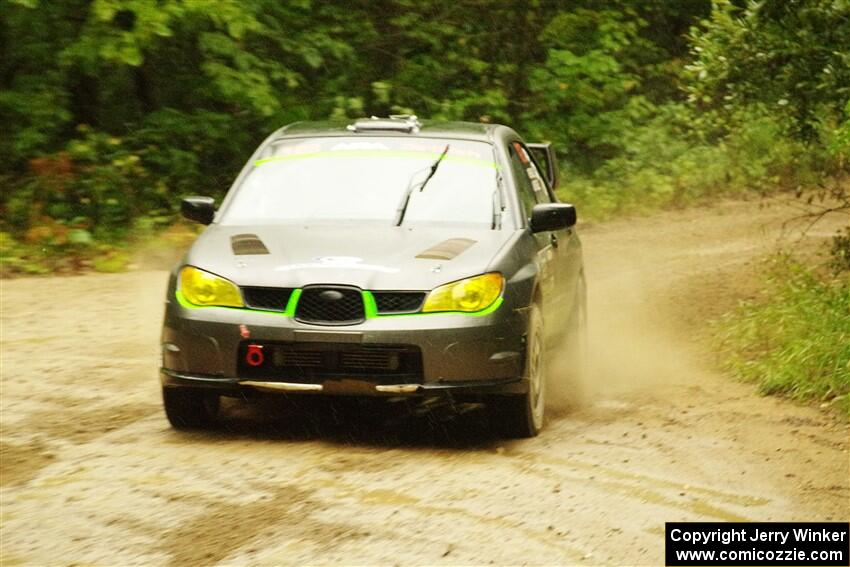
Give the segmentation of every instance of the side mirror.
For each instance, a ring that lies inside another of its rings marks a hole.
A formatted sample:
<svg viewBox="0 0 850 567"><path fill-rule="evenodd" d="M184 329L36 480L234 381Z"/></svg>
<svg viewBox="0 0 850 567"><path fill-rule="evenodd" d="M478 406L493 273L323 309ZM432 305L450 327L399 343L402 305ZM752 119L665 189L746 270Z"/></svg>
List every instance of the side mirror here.
<svg viewBox="0 0 850 567"><path fill-rule="evenodd" d="M202 196L193 196L184 198L181 202L181 212L184 217L190 220L206 225L210 224L214 218L215 210L215 202L212 197Z"/></svg>
<svg viewBox="0 0 850 567"><path fill-rule="evenodd" d="M559 230L569 228L575 225L577 221L577 214L576 209L572 204L554 203L547 203L543 204L538 204L533 207L530 222L530 228L533 233Z"/></svg>
<svg viewBox="0 0 850 567"><path fill-rule="evenodd" d="M556 155L551 143L531 143L526 145L531 153L533 158L540 168L542 174L551 188L553 189L557 188L559 180L559 175Z"/></svg>

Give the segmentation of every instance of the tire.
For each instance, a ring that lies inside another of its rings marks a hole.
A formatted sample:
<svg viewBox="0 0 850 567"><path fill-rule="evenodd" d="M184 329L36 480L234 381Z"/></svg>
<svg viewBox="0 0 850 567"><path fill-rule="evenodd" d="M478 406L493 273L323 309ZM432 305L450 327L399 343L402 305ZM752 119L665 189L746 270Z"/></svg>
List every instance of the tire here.
<svg viewBox="0 0 850 567"><path fill-rule="evenodd" d="M538 304L534 303L531 309L527 345L525 374L528 379L528 391L523 395L495 396L489 400L490 423L502 436L510 438L528 438L536 436L543 427L545 415L545 345L542 313Z"/></svg>
<svg viewBox="0 0 850 567"><path fill-rule="evenodd" d="M163 387L162 392L164 409L168 420L174 429L196 429L211 428L216 424L219 406L219 395L204 391L190 388L167 388Z"/></svg>

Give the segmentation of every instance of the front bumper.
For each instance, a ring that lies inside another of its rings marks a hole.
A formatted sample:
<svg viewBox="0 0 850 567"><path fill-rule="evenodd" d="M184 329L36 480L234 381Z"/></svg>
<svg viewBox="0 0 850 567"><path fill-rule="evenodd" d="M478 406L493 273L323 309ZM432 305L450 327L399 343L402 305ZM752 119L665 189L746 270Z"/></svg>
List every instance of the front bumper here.
<svg viewBox="0 0 850 567"><path fill-rule="evenodd" d="M161 378L163 385L220 389L224 394L249 390L334 394L387 395L417 395L442 392L483 392L522 393L526 386L523 376L527 311L523 309L511 309L506 303L487 315L437 314L373 318L356 325L333 327L306 324L278 313L241 309L184 307L174 300L167 303L162 340L162 365ZM395 345L417 348L421 353L421 370L415 379L395 381L391 377L349 376L344 373L305 380L277 372L268 376L254 372L246 373L242 360L246 345L257 342L292 345L323 343L327 345Z"/></svg>
<svg viewBox="0 0 850 567"><path fill-rule="evenodd" d="M267 392L293 394L357 395L374 396L414 396L448 394L456 395L497 393L502 394L517 394L527 392L527 382L521 378L514 378L487 380L471 380L440 383L400 384L378 384L372 381L356 379L329 379L319 383L290 382L188 375L162 368L160 372L162 385L166 387L185 387L207 389L226 395L242 395L249 392Z"/></svg>

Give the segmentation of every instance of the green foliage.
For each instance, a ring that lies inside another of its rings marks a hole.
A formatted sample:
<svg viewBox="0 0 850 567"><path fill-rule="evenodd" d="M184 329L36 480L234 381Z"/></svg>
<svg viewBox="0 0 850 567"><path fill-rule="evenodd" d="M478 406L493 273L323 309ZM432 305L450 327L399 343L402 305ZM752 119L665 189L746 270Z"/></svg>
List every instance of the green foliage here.
<svg viewBox="0 0 850 567"><path fill-rule="evenodd" d="M528 121L537 125L535 134L544 136L543 124L549 132L558 132L554 140L576 158L575 163L590 171L602 161L618 154L622 149L622 134L635 124L649 104L638 93L640 79L636 67L629 67L626 53L630 46L640 42L638 32L642 22L638 20L627 21L621 13L612 11L581 10L556 16L543 31L540 38L548 47L546 60L530 72L529 87L536 104L524 115Z"/></svg>
<svg viewBox="0 0 850 567"><path fill-rule="evenodd" d="M719 344L729 357L729 367L744 380L756 382L763 393L787 395L796 399L829 402L850 418L850 280L846 277L827 278L785 258L775 261L769 273L766 289L758 299L743 303L738 310L718 322Z"/></svg>
<svg viewBox="0 0 850 567"><path fill-rule="evenodd" d="M89 231L54 222L43 222L29 230L20 240L6 232L0 232L0 278L19 275L70 274L83 271L118 272L133 266L161 267L177 260L179 256L197 237L200 231L199 225L178 223L162 228L163 220L155 217L141 217L123 241L96 241Z"/></svg>
<svg viewBox="0 0 850 567"><path fill-rule="evenodd" d="M27 234L27 241L19 241L7 232L0 232L0 278L17 275L68 274L89 270L112 272L123 271L128 267L130 257L126 243L114 244L94 241L89 232L83 229L69 229L64 225L56 223L44 223L32 228Z"/></svg>
<svg viewBox="0 0 850 567"><path fill-rule="evenodd" d="M584 205L584 213L592 218L607 218L616 213L657 209L666 206L675 206L750 191L761 194L787 187L807 186L823 176L822 164L827 158L823 147L805 143L786 134L782 125L763 108L755 106L737 111L724 137L708 144L701 136L700 121L694 119L691 109L679 102L657 107L653 117L637 127L623 133L621 140L623 150L594 171L592 175L567 177L561 189L562 198ZM711 123L713 114L707 111L699 118Z"/></svg>
<svg viewBox="0 0 850 567"><path fill-rule="evenodd" d="M138 187L147 183L148 173L141 164L141 158L127 148L121 139L80 127L82 137L70 140L64 150L54 155L33 159L30 164L31 174L13 194L7 203L8 210L7 223L22 230L28 227L27 240L36 241L40 228L53 225L89 230L102 237L112 234L121 237L136 216L146 211L152 195L144 194L144 203ZM65 243L50 241L54 245Z"/></svg>
<svg viewBox="0 0 850 567"><path fill-rule="evenodd" d="M631 96L624 110L635 109L617 118L611 131L613 154L588 172L576 161L562 191L564 198L576 201L596 219L620 212L678 204L743 191L765 192L816 184L827 176L844 176L850 155L850 51L850 2L821 0L748 3L745 9L725 0L717 0L709 17L691 30L691 60L680 70L678 82L688 102L673 101L663 104L648 104L638 95Z"/></svg>
<svg viewBox="0 0 850 567"><path fill-rule="evenodd" d="M796 134L806 139L814 139L822 121L837 116L850 96L850 3L845 0L790 0L782 2L749 2L743 10L729 0L715 0L715 8L702 28L695 28L693 34L694 61L687 67L685 89L689 94L689 99L698 108L711 108L728 113L754 103L766 104L772 113L789 125Z"/></svg>
<svg viewBox="0 0 850 567"><path fill-rule="evenodd" d="M81 254L82 247L121 242L139 230L154 230L174 220L178 198L193 193L221 197L254 147L270 130L296 120L411 112L425 118L508 123L531 139L554 141L563 161L564 198L577 202L584 218L679 204L745 190L766 191L809 184L846 169L850 152L850 84L847 0L798 0L741 5L721 0L650 1L584 0L556 5L541 0L462 2L448 0L326 3L309 0L70 0L63 2L0 0L0 123L1 228L22 247L51 247L60 253Z"/></svg>
<svg viewBox="0 0 850 567"><path fill-rule="evenodd" d="M843 118L839 118L833 121L826 121L821 123L822 143L829 153L839 168L843 169L850 161L850 99L848 99L843 110Z"/></svg>

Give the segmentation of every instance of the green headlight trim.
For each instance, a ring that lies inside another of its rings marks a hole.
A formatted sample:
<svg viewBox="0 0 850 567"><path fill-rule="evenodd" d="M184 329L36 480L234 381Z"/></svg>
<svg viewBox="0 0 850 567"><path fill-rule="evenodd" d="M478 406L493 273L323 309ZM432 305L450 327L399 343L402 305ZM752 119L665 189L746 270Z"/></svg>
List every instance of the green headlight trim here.
<svg viewBox="0 0 850 567"><path fill-rule="evenodd" d="M297 302L297 298L300 295L301 289L294 290L284 312L267 310L252 308L224 306L208 305L197 305L190 302L186 298L178 288L175 292L175 296L179 305L184 308L191 309L223 309L239 311L248 311L272 315L293 317L294 313L295 303ZM292 301L294 295L296 301ZM290 315L290 307L292 310Z"/></svg>
<svg viewBox="0 0 850 567"><path fill-rule="evenodd" d="M376 318L407 317L414 316L448 315L484 316L489 314L497 310L503 302L503 297L499 296L489 307L475 312L453 311L444 311L422 312L408 313L381 315L376 315Z"/></svg>
<svg viewBox="0 0 850 567"><path fill-rule="evenodd" d="M198 305L191 303L178 288L175 292L175 296L179 304L183 307L189 309L200 309L215 308L242 311L246 310L246 308L228 306L206 305Z"/></svg>
<svg viewBox="0 0 850 567"><path fill-rule="evenodd" d="M376 302L371 291L362 290L365 318L367 319L401 317L439 315L444 314L454 314L476 316L482 316L490 314L499 308L504 301L501 296L488 307L482 310L474 312L452 311L442 311L393 314L382 315L378 314ZM196 305L188 301L179 289L175 291L175 296L179 305L184 308L191 309L203 309L214 308L241 311L248 311L272 315L294 318L297 305L302 293L302 288L297 288L292 291L284 312L250 308L243 308L223 306L206 306Z"/></svg>
<svg viewBox="0 0 850 567"><path fill-rule="evenodd" d="M331 151L267 157L253 162L255 167L269 163L285 161L320 158L367 157L412 158L422 158L435 159L440 157L441 153L433 152L401 151L390 150L347 150L343 151ZM496 169L496 163L492 161L483 159L463 156L454 156L447 154L443 159L449 161Z"/></svg>
<svg viewBox="0 0 850 567"><path fill-rule="evenodd" d="M364 290L364 308L367 319L372 318L383 318L404 317L419 316L442 315L452 314L457 315L482 316L487 315L497 310L503 302L503 297L497 298L489 307L475 312L450 311L417 312L411 313L389 314L378 314L374 298L371 292ZM369 302L371 302L371 308Z"/></svg>
<svg viewBox="0 0 850 567"><path fill-rule="evenodd" d="M487 315L495 311L500 307L503 302L503 298L504 297L500 296L488 307L482 310L476 312L468 313L467 314L475 316L482 316Z"/></svg>
<svg viewBox="0 0 850 567"><path fill-rule="evenodd" d="M188 301L178 288L175 292L175 296L178 302L182 307L187 308L200 308L204 306L195 305Z"/></svg>

